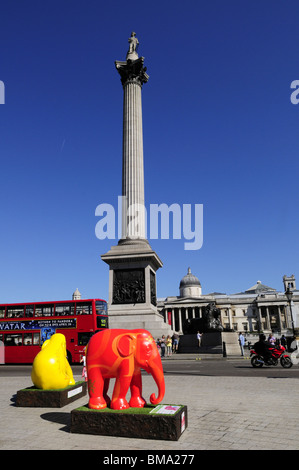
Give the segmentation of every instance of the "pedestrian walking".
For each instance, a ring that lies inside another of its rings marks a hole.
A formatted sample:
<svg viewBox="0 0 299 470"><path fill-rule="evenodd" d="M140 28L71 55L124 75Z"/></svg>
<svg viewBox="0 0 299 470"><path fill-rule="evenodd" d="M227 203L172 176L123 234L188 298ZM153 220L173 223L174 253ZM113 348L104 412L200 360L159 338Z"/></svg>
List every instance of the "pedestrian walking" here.
<svg viewBox="0 0 299 470"><path fill-rule="evenodd" d="M197 330L197 335L198 347L202 346L201 345L202 334L198 331Z"/></svg>
<svg viewBox="0 0 299 470"><path fill-rule="evenodd" d="M172 339L168 334L166 341L166 350L167 356L171 356L172 352Z"/></svg>
<svg viewBox="0 0 299 470"><path fill-rule="evenodd" d="M178 349L179 339L179 335L175 333L174 334L172 338L173 353L177 353Z"/></svg>
<svg viewBox="0 0 299 470"><path fill-rule="evenodd" d="M281 345L287 349L287 341L285 335L282 335L281 338Z"/></svg>
<svg viewBox="0 0 299 470"><path fill-rule="evenodd" d="M239 333L239 341L241 352L241 356L244 356L244 350L245 338L242 333Z"/></svg>
<svg viewBox="0 0 299 470"><path fill-rule="evenodd" d="M85 347L83 353L82 357L81 358L80 363L83 363L82 377L87 383L88 377L87 379L87 374L86 359L86 355L87 347Z"/></svg>
<svg viewBox="0 0 299 470"><path fill-rule="evenodd" d="M161 352L161 358L165 357L165 352L166 344L165 335L163 335L160 342Z"/></svg>
<svg viewBox="0 0 299 470"><path fill-rule="evenodd" d="M268 342L274 346L276 341L275 337L271 334L269 334L268 341Z"/></svg>

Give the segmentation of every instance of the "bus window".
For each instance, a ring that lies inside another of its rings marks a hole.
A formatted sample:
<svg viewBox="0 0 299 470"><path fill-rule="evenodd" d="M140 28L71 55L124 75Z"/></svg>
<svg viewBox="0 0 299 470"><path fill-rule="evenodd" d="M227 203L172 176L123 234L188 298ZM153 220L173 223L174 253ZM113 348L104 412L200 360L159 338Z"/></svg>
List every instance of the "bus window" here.
<svg viewBox="0 0 299 470"><path fill-rule="evenodd" d="M53 316L54 307L55 306L47 304L49 305L36 305L35 310L35 316L44 316L48 317L49 316Z"/></svg>
<svg viewBox="0 0 299 470"><path fill-rule="evenodd" d="M97 328L101 329L103 328L107 328L108 326L108 317L97 317Z"/></svg>
<svg viewBox="0 0 299 470"><path fill-rule="evenodd" d="M12 318L16 318L25 316L24 315L24 306L20 307L12 306L11 307L7 307L7 317Z"/></svg>
<svg viewBox="0 0 299 470"><path fill-rule="evenodd" d="M94 334L91 332L84 332L82 333L78 333L78 345L80 346L84 346L88 344L90 337Z"/></svg>
<svg viewBox="0 0 299 470"><path fill-rule="evenodd" d="M4 318L5 314L5 307L0 307L0 318Z"/></svg>
<svg viewBox="0 0 299 470"><path fill-rule="evenodd" d="M55 315L59 316L70 315L74 315L74 304L70 304L64 303L62 304L56 304L55 307Z"/></svg>
<svg viewBox="0 0 299 470"><path fill-rule="evenodd" d="M107 312L107 306L106 302L101 301L97 301L95 302L96 308L96 314L99 315L106 314Z"/></svg>
<svg viewBox="0 0 299 470"><path fill-rule="evenodd" d="M27 346L31 346L32 344L32 333L24 333L23 344L23 345Z"/></svg>
<svg viewBox="0 0 299 470"><path fill-rule="evenodd" d="M88 302L81 303L77 302L76 305L76 314L79 315L87 315L92 314L92 304Z"/></svg>
<svg viewBox="0 0 299 470"><path fill-rule="evenodd" d="M25 308L25 317L29 317L27 318L33 317L34 312L34 308L33 304L32 306L27 305Z"/></svg>
<svg viewBox="0 0 299 470"><path fill-rule="evenodd" d="M34 332L33 335L33 345L35 345L39 346L40 344L40 333L38 332Z"/></svg>
<svg viewBox="0 0 299 470"><path fill-rule="evenodd" d="M5 346L15 346L22 345L22 334L5 334L4 337L4 342Z"/></svg>

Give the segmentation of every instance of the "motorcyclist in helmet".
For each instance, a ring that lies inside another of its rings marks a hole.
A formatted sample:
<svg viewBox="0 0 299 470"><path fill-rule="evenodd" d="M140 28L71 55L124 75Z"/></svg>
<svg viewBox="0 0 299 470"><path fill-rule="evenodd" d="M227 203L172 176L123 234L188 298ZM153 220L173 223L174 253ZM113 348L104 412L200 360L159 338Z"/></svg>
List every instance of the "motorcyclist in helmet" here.
<svg viewBox="0 0 299 470"><path fill-rule="evenodd" d="M259 337L259 341L254 344L254 349L256 353L264 357L265 362L271 364L272 362L272 354L270 349L273 349L273 345L267 341L266 342L266 337L264 334L260 334Z"/></svg>

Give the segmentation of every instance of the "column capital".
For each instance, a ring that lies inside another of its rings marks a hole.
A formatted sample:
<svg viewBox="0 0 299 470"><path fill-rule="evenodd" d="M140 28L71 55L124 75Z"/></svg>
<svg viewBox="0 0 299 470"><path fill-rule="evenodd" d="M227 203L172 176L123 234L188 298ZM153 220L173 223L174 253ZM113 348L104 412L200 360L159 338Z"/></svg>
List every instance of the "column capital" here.
<svg viewBox="0 0 299 470"><path fill-rule="evenodd" d="M141 86L149 80L149 76L146 72L147 68L143 66L144 62L144 56L134 60L127 59L127 61L115 61L115 65L117 70L120 75L123 86L129 82L137 83Z"/></svg>

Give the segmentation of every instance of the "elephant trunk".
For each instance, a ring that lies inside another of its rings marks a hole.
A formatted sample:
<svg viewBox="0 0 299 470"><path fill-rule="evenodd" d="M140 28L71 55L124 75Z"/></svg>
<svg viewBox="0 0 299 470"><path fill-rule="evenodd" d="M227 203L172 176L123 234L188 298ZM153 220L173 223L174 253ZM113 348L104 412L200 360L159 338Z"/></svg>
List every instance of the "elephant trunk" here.
<svg viewBox="0 0 299 470"><path fill-rule="evenodd" d="M148 364L149 370L155 381L157 385L158 389L158 395L157 398L153 392L150 397L150 402L154 405L155 405L161 402L165 394L165 382L162 364L160 356L159 356L155 358L155 361L150 361Z"/></svg>

